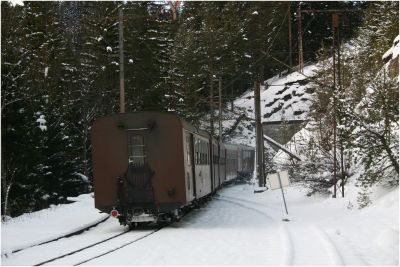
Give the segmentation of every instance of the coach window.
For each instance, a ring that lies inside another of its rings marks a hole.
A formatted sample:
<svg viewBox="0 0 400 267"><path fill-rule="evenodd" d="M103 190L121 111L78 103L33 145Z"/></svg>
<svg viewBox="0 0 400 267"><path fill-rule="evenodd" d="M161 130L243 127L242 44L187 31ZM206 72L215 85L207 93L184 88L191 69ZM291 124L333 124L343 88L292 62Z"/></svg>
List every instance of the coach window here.
<svg viewBox="0 0 400 267"><path fill-rule="evenodd" d="M199 165L202 165L203 163L203 153L202 142L200 139L199 144L199 153L200 157L199 161Z"/></svg>
<svg viewBox="0 0 400 267"><path fill-rule="evenodd" d="M200 139L198 142L199 159L199 165L203 164L202 163L202 142Z"/></svg>
<svg viewBox="0 0 400 267"><path fill-rule="evenodd" d="M201 150L201 140L198 140L198 144L196 145L198 145L197 150L198 148L198 165L201 165L201 157L202 159Z"/></svg>
<svg viewBox="0 0 400 267"><path fill-rule="evenodd" d="M204 145L204 141L201 141L201 165L204 165L205 160Z"/></svg>
<svg viewBox="0 0 400 267"><path fill-rule="evenodd" d="M209 148L209 144L210 143L206 142L206 147L205 145L206 151L205 149L206 157L206 163L208 166L209 162L209 153L210 155Z"/></svg>
<svg viewBox="0 0 400 267"><path fill-rule="evenodd" d="M188 133L186 136L186 146L187 162L188 166L192 165L191 164L191 151L190 147L191 149L190 142L190 136Z"/></svg>
<svg viewBox="0 0 400 267"><path fill-rule="evenodd" d="M199 140L197 139L195 139L195 147L196 157L195 159L196 165L199 165L199 157L200 159L199 150Z"/></svg>
<svg viewBox="0 0 400 267"><path fill-rule="evenodd" d="M206 163L206 146L204 145L206 145L204 141L203 142L203 165L207 164Z"/></svg>
<svg viewBox="0 0 400 267"><path fill-rule="evenodd" d="M206 157L206 163L204 164L209 165L209 153L210 155L209 148L209 143L207 142L205 143L205 147L206 151L205 149Z"/></svg>
<svg viewBox="0 0 400 267"><path fill-rule="evenodd" d="M131 163L137 165L143 165L145 160L145 148L144 137L141 135L130 135L129 138L129 145L128 143L129 149L129 163Z"/></svg>
<svg viewBox="0 0 400 267"><path fill-rule="evenodd" d="M206 142L202 141L202 165L206 164L205 163L205 143Z"/></svg>

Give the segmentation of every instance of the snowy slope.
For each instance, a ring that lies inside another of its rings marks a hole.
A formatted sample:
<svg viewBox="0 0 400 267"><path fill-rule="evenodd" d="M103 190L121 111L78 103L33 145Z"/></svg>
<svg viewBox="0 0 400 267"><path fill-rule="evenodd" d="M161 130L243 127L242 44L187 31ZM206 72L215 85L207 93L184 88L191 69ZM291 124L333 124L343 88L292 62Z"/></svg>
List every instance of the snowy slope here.
<svg viewBox="0 0 400 267"><path fill-rule="evenodd" d="M261 93L260 97L261 103L261 112L262 122L280 121L289 120L307 120L313 98L314 86L312 79L318 68L315 64L304 68L303 73L295 72L283 77L276 76L265 81L263 86L261 86ZM233 115L228 112L224 113L225 119L223 123L224 132L232 136L231 142L251 145L255 146L255 138L254 121L255 117L254 112L254 89L251 88L233 102L237 112ZM244 114L249 120L241 120L238 124L239 114Z"/></svg>
<svg viewBox="0 0 400 267"><path fill-rule="evenodd" d="M303 73L295 72L283 77L274 77L265 81L263 86L261 86L261 93L260 97L261 101L261 110L262 122L289 120L306 120L312 100L313 84L310 78L314 77L316 68L315 64L304 68ZM252 89L234 101L236 107L243 108L248 112L248 116L254 118L254 90Z"/></svg>

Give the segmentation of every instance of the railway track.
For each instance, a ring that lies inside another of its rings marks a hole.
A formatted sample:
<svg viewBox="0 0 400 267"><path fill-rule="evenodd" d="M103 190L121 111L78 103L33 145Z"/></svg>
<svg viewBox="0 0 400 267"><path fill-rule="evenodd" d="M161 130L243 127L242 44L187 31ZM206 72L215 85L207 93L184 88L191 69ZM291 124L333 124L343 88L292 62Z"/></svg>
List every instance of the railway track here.
<svg viewBox="0 0 400 267"><path fill-rule="evenodd" d="M73 265L74 266L78 266L83 264L92 260L103 256L113 252L134 243L151 235L162 229L164 227L161 227L143 236L128 242L121 245L113 249L103 253L101 253L95 256L90 258L83 261L81 261Z"/></svg>
<svg viewBox="0 0 400 267"><path fill-rule="evenodd" d="M128 230L123 231L123 232L102 240L98 241L94 243L78 249L69 252L47 260L33 265L34 266L40 266L45 265L49 263L55 263L56 265L60 265L56 262L63 259L69 262L69 265L77 266L113 252L124 247L134 243L147 237L155 233L164 227L159 227L155 229L144 233L140 233L139 236L126 242L126 241L121 244L116 245L112 248L100 253L92 253L95 254L82 260L81 259L75 263L71 263L75 260L72 259L72 261L67 258L76 254L89 250L89 249L106 243L112 240L120 237L131 232ZM65 266L65 263L60 264Z"/></svg>
<svg viewBox="0 0 400 267"><path fill-rule="evenodd" d="M71 234L46 242L20 250L15 254L9 254L9 256L2 258L2 264L7 265L30 265L34 266L51 265L79 265L127 246L159 231L163 227L153 228L143 228L133 231L129 231L126 227L125 229L118 225L115 221L109 220L104 220L103 224L99 223L86 228L74 233L74 235Z"/></svg>
<svg viewBox="0 0 400 267"><path fill-rule="evenodd" d="M61 255L47 260L33 265L34 266L40 266L48 263L53 262L59 259L69 256L87 249L103 243L116 238L129 232L129 230L127 230L123 232L108 238L102 240L89 245L67 253Z"/></svg>
<svg viewBox="0 0 400 267"><path fill-rule="evenodd" d="M140 228L133 231L125 230L121 232L120 230L122 227L111 220L107 222L108 217L103 220L70 234L58 237L48 241L21 249L13 251L13 253L2 255L5 259L1 261L6 265L30 265L34 266L53 265L72 265L77 266L108 254L141 240L149 236L170 225L172 222L156 228L150 226L146 228ZM74 250L68 249L80 243L81 247ZM190 211L186 211L181 218L185 217ZM14 253L18 253L17 257L11 257ZM117 230L118 233L111 235L109 234ZM103 239L98 237L103 235ZM92 241L94 238L95 242Z"/></svg>
<svg viewBox="0 0 400 267"><path fill-rule="evenodd" d="M267 218L276 224L278 228L279 237L282 243L282 247L281 251L282 251L281 261L279 265L286 266L293 265L293 252L294 250L292 238L289 232L284 224L279 222L274 218L266 212L254 207L249 206L248 204L258 205L259 206L263 204L251 201L245 199L225 196L219 196L214 199L226 202L243 208L251 210Z"/></svg>
<svg viewBox="0 0 400 267"><path fill-rule="evenodd" d="M35 244L22 248L16 249L6 253L2 254L1 253L1 257L7 257L8 254L13 254L35 247L43 245L60 240L60 239L67 238L78 235L95 227L104 222L110 218L110 216L108 216L103 219L90 225L85 227L85 228L69 233L65 235L59 236L55 238L48 240Z"/></svg>
<svg viewBox="0 0 400 267"><path fill-rule="evenodd" d="M215 199L223 201L239 206L243 208L247 208L265 216L275 222L278 226L282 247L281 265L289 266L290 265L345 265L345 260L338 248L328 235L321 228L314 224L293 221L288 223L283 222L279 220L279 216L275 211L280 211L279 215L283 214L280 210L273 208L258 202L240 198L227 196L220 196Z"/></svg>

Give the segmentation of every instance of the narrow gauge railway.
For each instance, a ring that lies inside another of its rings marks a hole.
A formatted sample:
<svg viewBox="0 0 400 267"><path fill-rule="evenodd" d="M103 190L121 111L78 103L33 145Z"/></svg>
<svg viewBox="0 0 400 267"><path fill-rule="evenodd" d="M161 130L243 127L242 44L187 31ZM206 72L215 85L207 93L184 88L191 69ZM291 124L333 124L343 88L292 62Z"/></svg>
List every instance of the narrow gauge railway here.
<svg viewBox="0 0 400 267"><path fill-rule="evenodd" d="M129 233L129 230L126 230L120 233L105 239L86 246L55 257L41 262L32 266L40 266L45 265L51 263L58 264L62 259L63 261L61 265L65 265L65 262L68 262L68 265L78 266L97 258L101 257L122 248L139 241L159 231L163 227L160 227L155 229L147 231L134 238L127 241L118 241L118 244L113 246L110 241L118 238ZM83 255L84 259L78 257L79 260L71 258L76 254L82 252L86 253L89 249L106 244L106 249L100 250L102 249L98 250L103 252L90 252L91 256L84 256ZM71 264L75 261L76 263Z"/></svg>
<svg viewBox="0 0 400 267"><path fill-rule="evenodd" d="M224 195L221 195L215 198L217 200L226 202L236 206L251 210L259 214L272 221L276 226L283 245L281 252L282 261L278 265L286 266L299 265L303 266L312 264L315 265L333 265L337 266L353 264L348 264L335 243L324 230L317 225L309 222L298 221L294 223L289 223L277 220L283 212L282 209L255 201L242 198ZM351 261L357 263L354 265L367 265L363 259L356 259L352 258ZM307 246L303 246L308 240L314 240ZM345 247L349 246L345 243Z"/></svg>
<svg viewBox="0 0 400 267"><path fill-rule="evenodd" d="M21 250L16 253L3 255L6 260L5 265L20 265L20 264L36 266L51 265L80 265L100 257L104 256L129 245L137 242L159 231L170 224L159 226L148 226L140 227L138 231L131 232L128 228L121 228L116 225L115 219L108 216L107 220L79 234L69 236L34 246Z"/></svg>
<svg viewBox="0 0 400 267"><path fill-rule="evenodd" d="M193 126L171 113L147 112L127 113L99 118L92 125L92 146L95 207L101 211L110 214L118 219L121 225L129 225L132 229L140 224L163 223L178 220L191 207L196 206L216 191L220 186L237 178L244 179L250 177L254 169L254 148L245 145L225 144L219 142L208 133Z"/></svg>
<svg viewBox="0 0 400 267"><path fill-rule="evenodd" d="M83 228L73 232L56 237L43 242L37 243L26 247L15 249L7 253L9 254L13 254L24 251L31 248L38 246L44 245L52 242L57 241L64 238L67 238L78 235L86 231L90 230L100 224L104 222L111 217L109 216L106 217L99 221L91 224ZM2 254L1 257L6 256L6 254Z"/></svg>

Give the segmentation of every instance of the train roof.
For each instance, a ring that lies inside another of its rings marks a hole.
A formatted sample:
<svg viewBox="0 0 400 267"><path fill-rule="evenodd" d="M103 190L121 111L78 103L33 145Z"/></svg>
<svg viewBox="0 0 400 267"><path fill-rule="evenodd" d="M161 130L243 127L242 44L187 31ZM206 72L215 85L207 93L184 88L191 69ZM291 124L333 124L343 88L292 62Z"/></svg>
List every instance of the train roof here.
<svg viewBox="0 0 400 267"><path fill-rule="evenodd" d="M143 111L139 112L134 112L124 113L114 114L97 118L95 120L93 124L99 123L103 120L115 119L116 118L121 117L125 117L134 115L135 116L139 116L142 114L146 116L150 116L150 115L157 118L162 119L163 116L169 116L173 117L180 122L182 128L186 129L191 132L196 133L205 137L209 138L210 134L206 131L198 128L192 125L188 122L173 113L167 112L146 111Z"/></svg>
<svg viewBox="0 0 400 267"><path fill-rule="evenodd" d="M168 112L145 111L140 112L120 113L97 118L95 119L94 124L97 123L102 122L100 121L105 120L114 119L120 117L131 116L135 115L136 116L140 116L140 114L142 114L146 116L150 116L150 115L157 118L162 119L163 116L169 116L173 117L180 122L181 126L185 129L191 132L198 134L207 138L209 138L212 136L206 131L201 129L194 126L174 113ZM242 148L243 149L247 149L254 150L254 147L249 146L241 144L237 144L225 143L223 145L229 148L238 147ZM213 141L218 141L217 139L213 138Z"/></svg>

